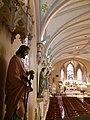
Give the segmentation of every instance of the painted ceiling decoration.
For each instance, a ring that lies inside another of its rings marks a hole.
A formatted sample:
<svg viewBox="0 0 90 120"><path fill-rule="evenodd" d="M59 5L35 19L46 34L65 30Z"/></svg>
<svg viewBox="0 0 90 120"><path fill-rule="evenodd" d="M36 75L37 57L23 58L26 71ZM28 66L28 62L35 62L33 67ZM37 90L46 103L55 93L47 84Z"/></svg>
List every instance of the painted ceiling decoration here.
<svg viewBox="0 0 90 120"><path fill-rule="evenodd" d="M47 56L52 65L53 65L61 60L68 58L82 58L87 60L90 61L90 0L40 0L41 16L41 40L42 44L44 41L45 51L45 56Z"/></svg>
<svg viewBox="0 0 90 120"><path fill-rule="evenodd" d="M50 9L55 3L57 0L40 0L40 5L41 17L41 21L42 21Z"/></svg>

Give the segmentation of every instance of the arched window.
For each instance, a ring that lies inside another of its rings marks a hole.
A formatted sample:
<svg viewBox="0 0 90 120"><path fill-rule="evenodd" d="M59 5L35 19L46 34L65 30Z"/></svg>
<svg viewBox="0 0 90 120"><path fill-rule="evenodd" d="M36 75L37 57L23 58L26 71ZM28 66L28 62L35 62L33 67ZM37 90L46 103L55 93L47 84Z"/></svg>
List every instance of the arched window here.
<svg viewBox="0 0 90 120"><path fill-rule="evenodd" d="M72 64L68 64L67 69L67 79L69 80L73 80L74 78L74 72Z"/></svg>
<svg viewBox="0 0 90 120"><path fill-rule="evenodd" d="M77 70L77 80L83 81L82 80L82 72L80 68Z"/></svg>
<svg viewBox="0 0 90 120"><path fill-rule="evenodd" d="M75 81L79 82L78 81L82 82L86 82L86 80L87 74L86 76L87 71L84 65L78 61L70 60L72 61L68 61L64 63L61 67L60 72L60 80L65 82L65 80L69 80L72 81L72 79L74 83L74 81L77 82Z"/></svg>
<svg viewBox="0 0 90 120"><path fill-rule="evenodd" d="M65 80L64 79L64 71L65 70L61 69L61 81Z"/></svg>

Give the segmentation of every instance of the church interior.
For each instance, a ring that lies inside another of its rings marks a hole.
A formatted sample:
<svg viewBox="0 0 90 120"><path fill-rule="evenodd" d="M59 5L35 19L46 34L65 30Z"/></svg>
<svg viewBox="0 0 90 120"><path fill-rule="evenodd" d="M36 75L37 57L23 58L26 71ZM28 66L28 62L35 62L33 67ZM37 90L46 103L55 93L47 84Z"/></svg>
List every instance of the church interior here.
<svg viewBox="0 0 90 120"><path fill-rule="evenodd" d="M11 58L20 45L25 45L30 47L30 51L23 61L25 66L26 70L32 70L35 72L34 77L31 84L33 91L29 92L25 98L26 102L25 109L25 117L21 120L86 120L90 120L90 0L0 0L0 120L3 120L4 118L6 108L5 103L5 88L7 72L9 62ZM39 96L40 82L40 73L43 67L45 70L45 78L46 82L41 96Z"/></svg>

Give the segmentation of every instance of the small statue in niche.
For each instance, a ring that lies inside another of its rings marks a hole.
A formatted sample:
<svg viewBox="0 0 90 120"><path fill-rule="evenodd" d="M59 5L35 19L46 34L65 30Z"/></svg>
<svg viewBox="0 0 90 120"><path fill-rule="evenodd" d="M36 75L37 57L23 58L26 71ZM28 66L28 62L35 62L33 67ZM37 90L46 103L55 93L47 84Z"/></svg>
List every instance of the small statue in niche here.
<svg viewBox="0 0 90 120"><path fill-rule="evenodd" d="M46 88L46 79L45 72L45 68L42 68L40 72L39 79L39 88L38 97L43 97L43 93L45 88Z"/></svg>

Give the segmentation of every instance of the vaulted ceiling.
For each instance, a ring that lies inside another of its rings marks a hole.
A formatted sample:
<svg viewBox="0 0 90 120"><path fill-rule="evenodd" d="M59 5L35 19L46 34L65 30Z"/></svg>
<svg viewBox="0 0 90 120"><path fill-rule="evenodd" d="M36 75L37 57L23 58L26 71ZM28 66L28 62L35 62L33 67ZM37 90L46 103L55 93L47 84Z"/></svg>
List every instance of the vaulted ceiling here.
<svg viewBox="0 0 90 120"><path fill-rule="evenodd" d="M54 64L59 61L67 58L71 58L73 57L86 59L90 61L90 0L41 0L41 41L44 42L46 41L45 48L46 52L46 56L50 58L50 61Z"/></svg>

